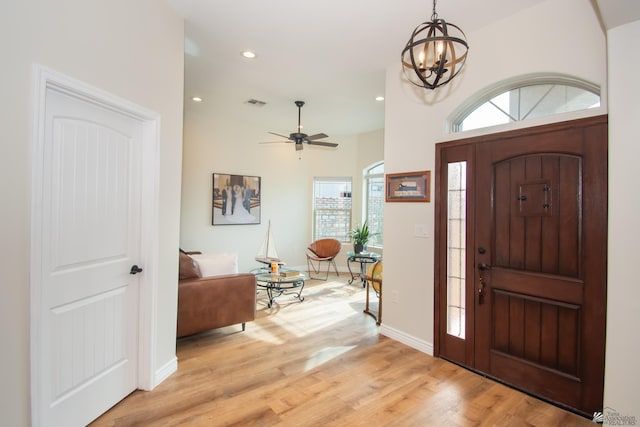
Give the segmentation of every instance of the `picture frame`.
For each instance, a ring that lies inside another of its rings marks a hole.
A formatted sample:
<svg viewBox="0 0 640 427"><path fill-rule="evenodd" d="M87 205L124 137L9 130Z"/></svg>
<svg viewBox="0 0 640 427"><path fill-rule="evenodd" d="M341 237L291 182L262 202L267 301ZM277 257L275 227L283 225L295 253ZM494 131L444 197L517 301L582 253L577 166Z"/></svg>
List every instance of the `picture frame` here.
<svg viewBox="0 0 640 427"><path fill-rule="evenodd" d="M212 202L212 225L231 225L260 224L261 218L261 177L257 176L227 174L219 173L213 173Z"/></svg>
<svg viewBox="0 0 640 427"><path fill-rule="evenodd" d="M385 202L430 202L430 192L431 182L430 171L418 171L414 172L396 173L385 174Z"/></svg>

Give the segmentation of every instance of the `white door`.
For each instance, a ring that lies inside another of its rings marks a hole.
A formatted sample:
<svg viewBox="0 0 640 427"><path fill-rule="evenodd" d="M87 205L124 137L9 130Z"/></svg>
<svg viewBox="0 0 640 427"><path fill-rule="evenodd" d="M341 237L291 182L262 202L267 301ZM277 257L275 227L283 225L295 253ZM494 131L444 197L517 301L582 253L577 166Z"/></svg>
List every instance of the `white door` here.
<svg viewBox="0 0 640 427"><path fill-rule="evenodd" d="M135 389L137 385L138 353L138 306L140 274L130 274L130 269L140 260L141 164L142 123L132 117L54 88L48 88L45 99L44 142L42 164L42 205L32 209L41 209L41 252L40 309L35 318L40 324L38 364L40 392L40 425L83 426L93 420Z"/></svg>

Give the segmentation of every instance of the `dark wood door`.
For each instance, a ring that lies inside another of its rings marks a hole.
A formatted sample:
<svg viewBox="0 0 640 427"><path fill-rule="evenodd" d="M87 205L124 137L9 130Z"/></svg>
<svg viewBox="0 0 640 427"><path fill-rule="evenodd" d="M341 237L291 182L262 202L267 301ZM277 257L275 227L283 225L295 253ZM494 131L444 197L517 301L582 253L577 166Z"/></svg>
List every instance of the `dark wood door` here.
<svg viewBox="0 0 640 427"><path fill-rule="evenodd" d="M457 360L457 354L446 354L451 338L439 332L443 355L514 386L586 414L602 410L606 304L607 152L607 118L600 117L545 126L462 141L462 146L472 146L470 162L474 165L468 192L473 192L473 206L467 210L473 236L467 236L466 266L467 318L467 337L464 341L465 361Z"/></svg>

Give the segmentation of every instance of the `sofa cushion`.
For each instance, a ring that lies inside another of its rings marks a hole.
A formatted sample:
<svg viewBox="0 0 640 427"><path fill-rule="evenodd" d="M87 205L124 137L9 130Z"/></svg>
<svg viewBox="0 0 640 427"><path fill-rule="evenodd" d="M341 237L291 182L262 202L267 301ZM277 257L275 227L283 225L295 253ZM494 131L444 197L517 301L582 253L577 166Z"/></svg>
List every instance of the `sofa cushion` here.
<svg viewBox="0 0 640 427"><path fill-rule="evenodd" d="M227 254L223 253L221 254L206 254L192 255L191 257L195 262L200 273L200 277L211 277L232 274L237 274L238 272L237 254Z"/></svg>
<svg viewBox="0 0 640 427"><path fill-rule="evenodd" d="M179 279L187 279L199 277L197 266L192 258L188 255L182 251L180 251L179 256Z"/></svg>

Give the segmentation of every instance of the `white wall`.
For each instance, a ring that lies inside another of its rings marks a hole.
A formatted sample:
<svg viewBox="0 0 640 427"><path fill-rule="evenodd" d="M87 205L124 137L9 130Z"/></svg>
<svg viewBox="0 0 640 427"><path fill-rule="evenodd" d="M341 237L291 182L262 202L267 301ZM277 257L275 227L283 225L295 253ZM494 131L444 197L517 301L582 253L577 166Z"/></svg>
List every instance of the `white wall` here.
<svg viewBox="0 0 640 427"><path fill-rule="evenodd" d="M399 63L391 65L387 70L385 101L385 173L391 173L422 170L435 171L435 143L458 137L467 137L469 133L453 136L445 133L445 122L454 109L475 93L490 85L518 75L542 72L563 73L576 76L605 87L606 71L605 37L591 6L590 0L567 0L560 2L549 0L504 20L467 35L470 48L465 71L449 84L433 92L418 88L402 81ZM385 256L385 295L397 294L397 304L387 297L384 301L384 325L383 332L392 336L397 333L416 343L418 347L430 349L433 343L434 245L434 205L414 203L386 203L384 212ZM414 237L414 224L427 224L431 234L427 239ZM559 118L546 118L526 125L538 124ZM456 16L442 17L455 23ZM505 125L502 130L514 127Z"/></svg>
<svg viewBox="0 0 640 427"><path fill-rule="evenodd" d="M640 229L638 225L638 213L640 209L640 201L636 175L637 163L640 158L640 145L638 139L638 120L640 116L640 87L637 83L637 71L640 66L640 55L637 44L640 39L640 20L608 31L609 84L609 230L606 363L605 370L605 406L625 416L633 416L640 420L640 401L637 392L640 381L640 369L637 356L640 352L640 338L636 328L640 321L640 284L636 269L639 260L637 244L640 240Z"/></svg>
<svg viewBox="0 0 640 427"><path fill-rule="evenodd" d="M2 137L0 141L0 186L3 202L0 207L1 231L0 245L2 280L0 302L0 340L4 343L0 369L3 385L0 389L0 410L3 425L25 426L30 424L29 371L29 259L30 222L32 95L32 65L37 63L136 103L161 115L160 155L159 282L156 364L162 366L175 358L175 337L177 266L175 251L178 241L182 124L183 52L183 23L164 2L153 0L95 0L90 2L79 0L23 0L3 3L0 19L0 51L2 67L0 118Z"/></svg>
<svg viewBox="0 0 640 427"><path fill-rule="evenodd" d="M353 177L354 223L359 222L362 163L360 152L366 161L382 160L382 131L361 135L332 135L330 141L339 143L337 149L314 148L306 145L301 152L296 152L292 144L258 144L259 141L271 140L265 128L251 124L257 107L242 104L237 107L224 105L214 114L199 113L193 105L185 113L182 204L180 244L184 250L197 250L210 253L231 252L239 254L239 271L248 271L261 265L255 261L255 256L265 237L269 220L279 257L286 261L288 266L306 268L305 249L311 241L312 227L311 221L313 182L314 176ZM261 176L261 224L229 225L211 225L212 173ZM339 267L347 261L340 255L337 259ZM344 245L343 252L352 249Z"/></svg>

